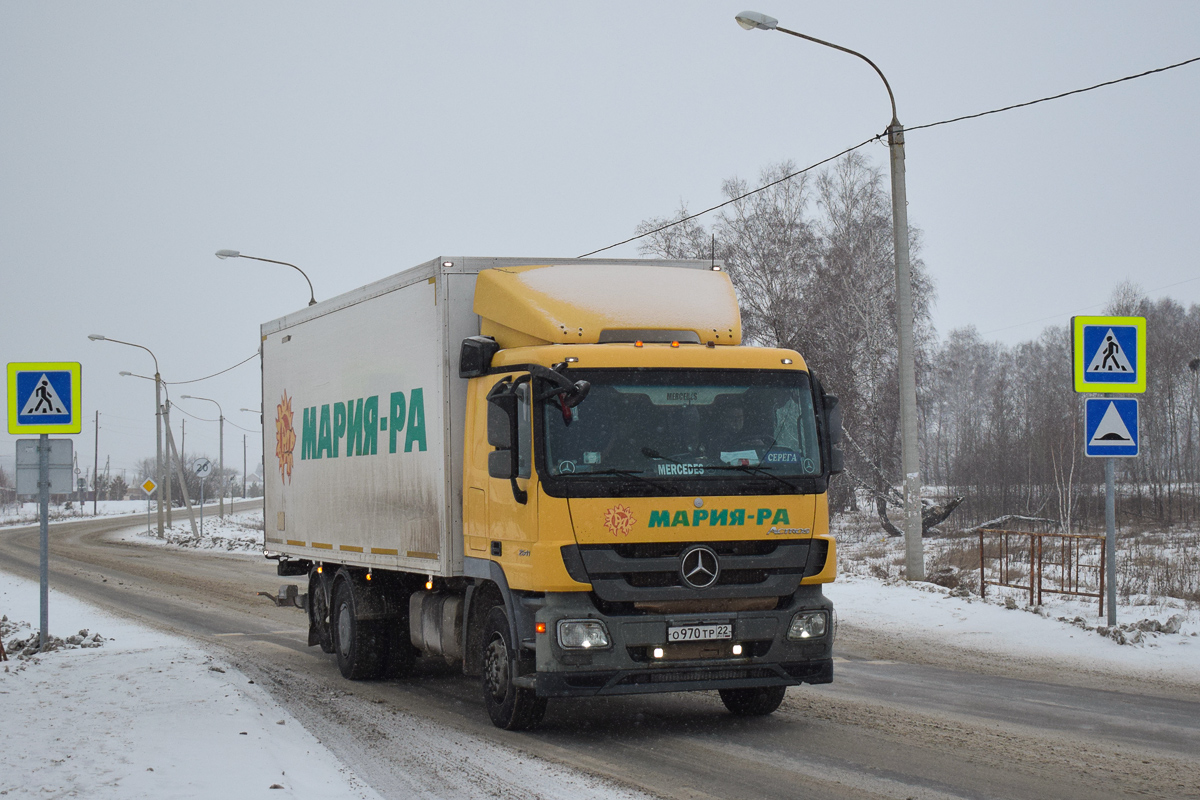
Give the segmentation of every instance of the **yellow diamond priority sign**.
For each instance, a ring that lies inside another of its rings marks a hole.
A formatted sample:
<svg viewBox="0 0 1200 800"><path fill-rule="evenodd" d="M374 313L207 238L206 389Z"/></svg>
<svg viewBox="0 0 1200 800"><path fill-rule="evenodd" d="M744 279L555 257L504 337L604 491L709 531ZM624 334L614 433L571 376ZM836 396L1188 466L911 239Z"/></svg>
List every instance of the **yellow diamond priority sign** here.
<svg viewBox="0 0 1200 800"><path fill-rule="evenodd" d="M153 479L147 478L141 485L141 487L147 495L153 495L158 485Z"/></svg>

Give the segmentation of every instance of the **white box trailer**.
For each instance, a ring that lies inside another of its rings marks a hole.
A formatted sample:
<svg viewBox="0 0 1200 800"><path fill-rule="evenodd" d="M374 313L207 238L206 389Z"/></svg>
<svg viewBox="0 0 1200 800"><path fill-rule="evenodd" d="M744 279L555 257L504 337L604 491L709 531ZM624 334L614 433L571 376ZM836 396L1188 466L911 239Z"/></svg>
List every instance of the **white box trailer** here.
<svg viewBox="0 0 1200 800"><path fill-rule="evenodd" d="M264 453L275 453L278 469L265 471L265 550L285 557L450 577L463 575L462 496L463 425L467 388L457 371L462 339L480 334L480 318L473 309L477 274L482 270L536 264L636 265L706 269L708 265L695 261L439 257L384 279L261 325Z"/></svg>

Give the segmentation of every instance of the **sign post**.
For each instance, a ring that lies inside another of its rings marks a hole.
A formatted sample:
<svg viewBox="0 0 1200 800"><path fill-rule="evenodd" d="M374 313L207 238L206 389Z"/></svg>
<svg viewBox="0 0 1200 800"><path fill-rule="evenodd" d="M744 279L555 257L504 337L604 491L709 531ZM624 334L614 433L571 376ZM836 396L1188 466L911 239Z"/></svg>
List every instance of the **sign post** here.
<svg viewBox="0 0 1200 800"><path fill-rule="evenodd" d="M193 463L192 467L194 472L200 480L201 493L200 500L200 535L203 536L204 496L205 480L212 471L212 462L206 458L198 458Z"/></svg>
<svg viewBox="0 0 1200 800"><path fill-rule="evenodd" d="M151 534L150 501L151 497L157 488L158 484L151 478L148 478L140 485L146 495L147 499L147 532Z"/></svg>
<svg viewBox="0 0 1200 800"><path fill-rule="evenodd" d="M7 365L8 415L9 434L38 433L38 484L40 528L40 616L39 649L45 651L48 641L48 509L51 484L51 433L68 434L81 432L81 365L77 362L14 362Z"/></svg>
<svg viewBox="0 0 1200 800"><path fill-rule="evenodd" d="M1078 316L1072 318L1072 342L1075 392L1080 393L1107 393L1107 397L1087 399L1085 406L1085 456L1105 458L1106 578L1107 582L1108 626L1116 625L1115 458L1137 456L1139 451L1138 406L1136 399L1113 399L1110 394L1145 393L1147 380L1146 361L1146 320L1141 317L1112 317Z"/></svg>

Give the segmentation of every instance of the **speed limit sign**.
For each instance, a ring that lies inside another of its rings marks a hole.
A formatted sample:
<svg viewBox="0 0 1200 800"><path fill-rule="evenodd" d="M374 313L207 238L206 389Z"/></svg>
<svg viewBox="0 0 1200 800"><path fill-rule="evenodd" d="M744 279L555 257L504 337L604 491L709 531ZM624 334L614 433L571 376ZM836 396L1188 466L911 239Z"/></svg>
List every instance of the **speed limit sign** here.
<svg viewBox="0 0 1200 800"><path fill-rule="evenodd" d="M192 468L197 477L204 479L212 472L213 466L211 461L206 458L198 458L193 463Z"/></svg>

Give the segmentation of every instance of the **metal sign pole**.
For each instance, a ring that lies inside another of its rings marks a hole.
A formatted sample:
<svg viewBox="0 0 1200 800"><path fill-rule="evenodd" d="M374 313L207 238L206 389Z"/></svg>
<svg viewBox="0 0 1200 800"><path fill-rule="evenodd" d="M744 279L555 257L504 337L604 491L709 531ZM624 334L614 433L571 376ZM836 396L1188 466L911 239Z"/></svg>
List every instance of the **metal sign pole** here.
<svg viewBox="0 0 1200 800"><path fill-rule="evenodd" d="M1117 625L1116 602L1116 574L1115 511L1115 460L1111 457L1105 459L1106 498L1105 502L1107 562L1105 566L1107 582L1107 600L1108 604L1107 623L1110 627Z"/></svg>
<svg viewBox="0 0 1200 800"><path fill-rule="evenodd" d="M48 510L50 490L50 443L48 434L42 433L39 437L38 451L39 455L39 502L40 524L40 625L39 650L45 652L48 642Z"/></svg>

